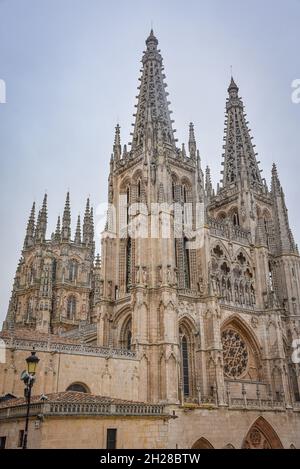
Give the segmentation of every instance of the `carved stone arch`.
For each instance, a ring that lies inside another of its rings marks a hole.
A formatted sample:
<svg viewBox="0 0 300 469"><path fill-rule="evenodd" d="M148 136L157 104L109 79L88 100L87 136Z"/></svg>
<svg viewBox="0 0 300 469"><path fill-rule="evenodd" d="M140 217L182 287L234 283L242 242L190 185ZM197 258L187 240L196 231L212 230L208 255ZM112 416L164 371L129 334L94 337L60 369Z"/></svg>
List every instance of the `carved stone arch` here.
<svg viewBox="0 0 300 469"><path fill-rule="evenodd" d="M226 219L227 215L225 211L221 210L223 211L221 211L216 214L216 218L218 222L222 222Z"/></svg>
<svg viewBox="0 0 300 469"><path fill-rule="evenodd" d="M219 246L223 252L222 256L219 258L222 259L226 258L229 262L231 261L231 257L229 251L226 247L224 243L220 240L217 240L213 242L211 246L211 255L215 257L215 253L214 250Z"/></svg>
<svg viewBox="0 0 300 469"><path fill-rule="evenodd" d="M231 207L228 212L228 216L232 221L233 225L238 226L240 225L240 216L239 209L237 205L235 205Z"/></svg>
<svg viewBox="0 0 300 469"><path fill-rule="evenodd" d="M67 392L70 391L85 393L86 393L90 394L91 392L89 388L86 384L82 382L76 382L78 381L71 383L66 389Z"/></svg>
<svg viewBox="0 0 300 469"><path fill-rule="evenodd" d="M206 439L206 438L202 437L196 441L192 446L191 449L214 449L213 445Z"/></svg>
<svg viewBox="0 0 300 469"><path fill-rule="evenodd" d="M131 203L137 203L139 204L139 208L140 210L145 209L144 205L146 204L146 199L145 184L142 171L139 167L138 169L136 169L132 176L131 183L132 190L131 197Z"/></svg>
<svg viewBox="0 0 300 469"><path fill-rule="evenodd" d="M131 305L126 304L118 310L115 314L113 318L113 324L116 325L120 320L124 319L124 317L128 314L130 314L132 310Z"/></svg>
<svg viewBox="0 0 300 469"><path fill-rule="evenodd" d="M283 446L276 432L272 426L260 415L251 426L247 433L242 445L242 448L251 449L282 449Z"/></svg>
<svg viewBox="0 0 300 469"><path fill-rule="evenodd" d="M141 169L139 168L137 168L134 172L131 178L131 182L136 183L138 179L143 179L143 173Z"/></svg>
<svg viewBox="0 0 300 469"><path fill-rule="evenodd" d="M119 344L120 348L124 349L131 350L132 344L132 317L131 313L127 315L125 320L124 320L120 329Z"/></svg>
<svg viewBox="0 0 300 469"><path fill-rule="evenodd" d="M129 344L131 345L132 325L132 311L127 305L118 311L112 323L112 326L115 331L115 346L118 348L125 348L130 349Z"/></svg>
<svg viewBox="0 0 300 469"><path fill-rule="evenodd" d="M193 317L191 317L189 313L185 312L183 316L180 317L179 322L179 329L182 327L189 333L191 337L196 335L198 331L197 332L197 328L198 330L196 322Z"/></svg>
<svg viewBox="0 0 300 469"><path fill-rule="evenodd" d="M179 180L179 177L176 172L172 171L171 176L172 181L176 184L178 184Z"/></svg>
<svg viewBox="0 0 300 469"><path fill-rule="evenodd" d="M131 178L127 175L120 181L119 186L119 193L126 193L127 187L131 185Z"/></svg>
<svg viewBox="0 0 300 469"><path fill-rule="evenodd" d="M246 261L243 265L244 267L248 266L249 267L253 270L251 257L248 253L244 247L240 246L235 250L233 257L233 258L235 262L239 262L238 260L238 256L242 253L246 260Z"/></svg>
<svg viewBox="0 0 300 469"><path fill-rule="evenodd" d="M221 325L221 335L223 347L224 375L230 378L249 379L262 380L262 361L261 352L262 348L253 330L242 318L235 314L225 320ZM237 358L235 364L231 363L230 357L231 355L230 348L237 347L234 354ZM235 371L239 374L234 375ZM237 362L239 358L241 362Z"/></svg>
<svg viewBox="0 0 300 469"><path fill-rule="evenodd" d="M182 197L182 201L188 203L192 202L192 184L190 180L185 176L181 179Z"/></svg>

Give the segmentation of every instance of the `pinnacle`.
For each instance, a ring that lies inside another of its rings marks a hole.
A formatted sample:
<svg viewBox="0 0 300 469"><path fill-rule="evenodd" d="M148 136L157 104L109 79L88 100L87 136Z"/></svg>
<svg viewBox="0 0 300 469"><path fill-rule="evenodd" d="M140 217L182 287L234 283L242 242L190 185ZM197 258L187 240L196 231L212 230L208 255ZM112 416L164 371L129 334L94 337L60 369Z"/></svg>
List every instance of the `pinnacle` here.
<svg viewBox="0 0 300 469"><path fill-rule="evenodd" d="M234 90L238 91L239 89L234 80L232 76L231 75L231 80L228 88L228 92L232 91L230 90Z"/></svg>
<svg viewBox="0 0 300 469"><path fill-rule="evenodd" d="M118 123L115 128L115 136L114 145L120 145L120 126Z"/></svg>
<svg viewBox="0 0 300 469"><path fill-rule="evenodd" d="M272 169L272 175L278 177L278 173L276 164L274 163L273 162Z"/></svg>
<svg viewBox="0 0 300 469"><path fill-rule="evenodd" d="M148 47L148 44L153 43L158 44L158 41L155 35L154 34L152 27L149 35L147 39L146 38L146 43Z"/></svg>

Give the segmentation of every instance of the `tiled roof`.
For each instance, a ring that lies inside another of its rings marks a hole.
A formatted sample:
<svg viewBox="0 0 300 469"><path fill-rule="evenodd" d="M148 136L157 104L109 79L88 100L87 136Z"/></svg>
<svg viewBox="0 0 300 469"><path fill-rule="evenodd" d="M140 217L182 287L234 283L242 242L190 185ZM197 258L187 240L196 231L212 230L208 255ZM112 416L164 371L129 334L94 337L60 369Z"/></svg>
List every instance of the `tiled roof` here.
<svg viewBox="0 0 300 469"><path fill-rule="evenodd" d="M127 400L123 400L104 396L95 395L87 393L83 393L74 391L64 391L66 392L51 393L46 395L47 399L47 402L72 403L77 403L114 404L144 404L140 402L135 402ZM0 403L0 408L3 408L19 406L26 404L25 398L13 398ZM31 396L31 404L43 401L42 400L40 395L36 396Z"/></svg>

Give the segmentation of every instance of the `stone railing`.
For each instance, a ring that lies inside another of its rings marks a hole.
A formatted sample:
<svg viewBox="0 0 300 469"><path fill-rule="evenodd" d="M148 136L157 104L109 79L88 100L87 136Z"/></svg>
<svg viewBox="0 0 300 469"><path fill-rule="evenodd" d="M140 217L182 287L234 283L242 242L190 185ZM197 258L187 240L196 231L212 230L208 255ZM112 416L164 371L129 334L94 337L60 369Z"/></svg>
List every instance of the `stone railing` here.
<svg viewBox="0 0 300 469"><path fill-rule="evenodd" d="M231 224L216 220L212 218L208 218L208 223L210 227L210 233L213 235L222 237L227 239L231 239L239 242L243 244L248 244L251 240L251 231L245 230L238 226L234 226Z"/></svg>
<svg viewBox="0 0 300 469"><path fill-rule="evenodd" d="M214 219L210 218L209 217L208 222L210 227L210 231L213 235L222 237L227 238L228 236L225 224Z"/></svg>
<svg viewBox="0 0 300 469"><path fill-rule="evenodd" d="M246 398L229 398L228 403L229 408L236 409L253 409L278 410L285 411L286 407L285 402L269 399L250 399Z"/></svg>
<svg viewBox="0 0 300 469"><path fill-rule="evenodd" d="M119 415L162 415L164 412L164 406L162 405L138 404L116 404L115 407L115 413Z"/></svg>
<svg viewBox="0 0 300 469"><path fill-rule="evenodd" d="M36 351L54 352L79 355L90 355L102 357L122 358L129 359L136 359L136 353L126 349L115 349L107 347L94 346L90 346L82 344L73 344L55 343L55 342L24 339L12 338L13 339L5 338L4 340L7 346L21 350L29 350L34 347Z"/></svg>
<svg viewBox="0 0 300 469"><path fill-rule="evenodd" d="M154 416L163 417L167 416L164 405L139 404L135 403L130 404L124 403L115 404L109 403L84 403L62 402L38 402L30 405L30 416L53 416L60 415L77 416L84 415L103 416L107 415L114 416L124 415L133 416ZM26 404L18 406L0 409L0 420L20 418L26 416L27 406Z"/></svg>
<svg viewBox="0 0 300 469"><path fill-rule="evenodd" d="M217 400L216 396L213 396L209 395L207 396L201 396L200 403L201 404L208 404L217 405Z"/></svg>
<svg viewBox="0 0 300 469"><path fill-rule="evenodd" d="M189 297L200 297L200 295L199 291L195 290L188 289L186 288L179 288L178 291L179 295Z"/></svg>
<svg viewBox="0 0 300 469"><path fill-rule="evenodd" d="M96 323L88 324L83 324L79 322L78 326L79 327L63 333L62 332L62 337L70 337L68 338L77 337L81 335L81 334L86 335L84 334L96 333L97 329L97 325Z"/></svg>
<svg viewBox="0 0 300 469"><path fill-rule="evenodd" d="M233 227L231 233L231 235L232 239L238 241L242 243L247 243L250 241L250 237L251 235L250 231L244 230L242 228L238 227Z"/></svg>
<svg viewBox="0 0 300 469"><path fill-rule="evenodd" d="M294 410L299 410L300 412L300 401L296 401L298 402L293 402L293 406Z"/></svg>

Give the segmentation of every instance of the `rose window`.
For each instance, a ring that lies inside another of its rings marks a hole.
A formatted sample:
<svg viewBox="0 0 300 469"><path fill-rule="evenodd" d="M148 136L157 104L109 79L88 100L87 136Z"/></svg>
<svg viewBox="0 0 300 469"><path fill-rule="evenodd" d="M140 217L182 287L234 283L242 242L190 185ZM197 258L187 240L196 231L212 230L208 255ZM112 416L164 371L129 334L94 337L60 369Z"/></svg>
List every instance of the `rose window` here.
<svg viewBox="0 0 300 469"><path fill-rule="evenodd" d="M247 367L248 361L248 354L247 345L239 334L239 333L231 329L226 329L222 334L223 355L224 363L224 372L226 376L233 378L239 378L245 371Z"/></svg>

